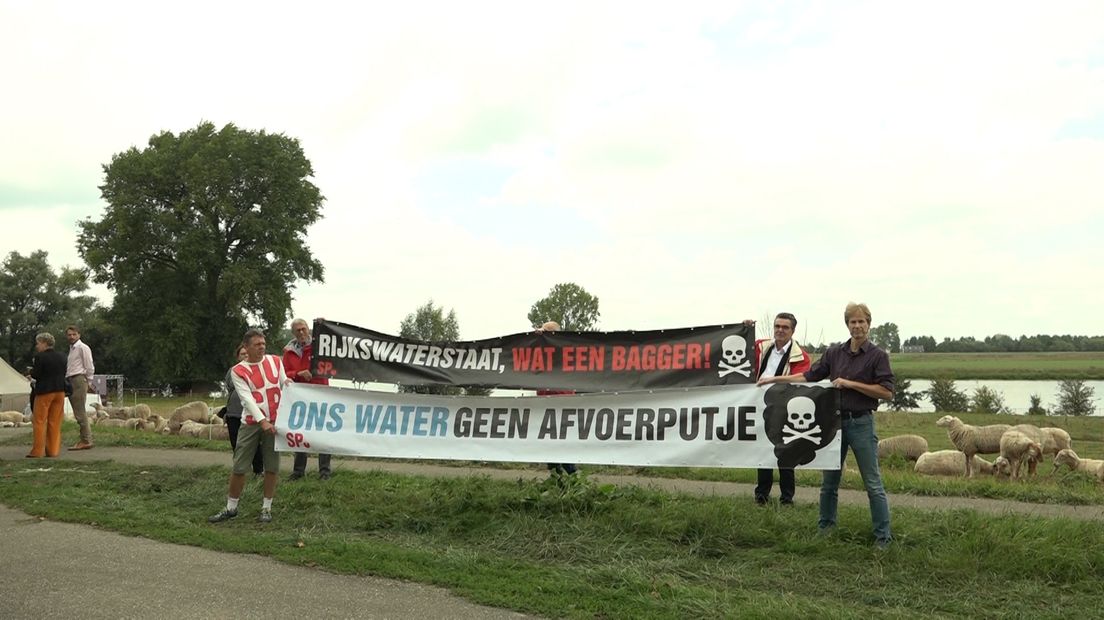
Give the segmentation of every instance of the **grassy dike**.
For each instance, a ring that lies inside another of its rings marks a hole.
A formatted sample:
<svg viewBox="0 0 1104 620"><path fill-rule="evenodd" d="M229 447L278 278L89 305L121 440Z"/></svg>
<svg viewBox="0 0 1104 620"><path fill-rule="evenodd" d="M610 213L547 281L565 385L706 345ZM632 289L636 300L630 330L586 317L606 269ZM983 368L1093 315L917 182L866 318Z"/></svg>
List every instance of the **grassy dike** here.
<svg viewBox="0 0 1104 620"><path fill-rule="evenodd" d="M61 471L28 471L24 462L0 463L0 502L49 519L91 524L128 534L222 551L263 554L285 562L349 574L369 574L441 585L475 602L547 616L576 618L853 617L1095 617L1104 611L1104 524L1056 519L981 516L969 511L935 512L898 509L893 513L899 541L887 552L874 550L867 508L841 506L841 527L830 537L815 535L816 507L758 508L749 500L669 494L632 487L601 486L586 479L504 482L482 477L443 479L341 470L327 483L311 480L280 486L273 523L264 527L253 520L259 509L260 481L250 481L238 520L213 526L205 523L225 492L226 468L142 468L109 462L87 463Z"/></svg>
<svg viewBox="0 0 1104 620"><path fill-rule="evenodd" d="M225 491L226 469L141 467L103 461L37 472L22 460L0 463L0 502L49 519L91 524L128 534L223 551L261 554L286 562L339 572L400 578L443 586L473 601L546 616L579 618L794 617L1043 617L1104 615L1104 522L1021 516L991 516L964 510L945 512L893 509L898 543L885 553L873 549L866 507L840 506L841 526L832 537L815 536L816 505L756 508L750 498L702 497L596 484L582 476L564 481L498 481L479 476L442 479L340 469L328 484L312 480L280 485L274 523L264 527L253 521L259 508L259 482L249 482L239 519L212 527L204 519L218 508ZM923 477L911 473L911 464L891 459L882 464L889 491L926 495L991 497L1048 503L1104 504L1104 492L1088 476L1070 472L1046 473L1027 483ZM1027 422L1065 427L1082 456L1104 458L1104 419L979 415L963 414L969 423ZM97 429L96 444L228 451L226 442L161 436L121 429ZM879 436L912 433L926 435L933 450L950 446L935 414L879 413ZM755 473L749 470L584 467L584 470L751 482ZM799 472L798 485L817 485L817 472ZM856 473L847 473L844 486L862 488ZM76 428L65 426L65 441L76 440ZM5 442L27 443L26 435Z"/></svg>

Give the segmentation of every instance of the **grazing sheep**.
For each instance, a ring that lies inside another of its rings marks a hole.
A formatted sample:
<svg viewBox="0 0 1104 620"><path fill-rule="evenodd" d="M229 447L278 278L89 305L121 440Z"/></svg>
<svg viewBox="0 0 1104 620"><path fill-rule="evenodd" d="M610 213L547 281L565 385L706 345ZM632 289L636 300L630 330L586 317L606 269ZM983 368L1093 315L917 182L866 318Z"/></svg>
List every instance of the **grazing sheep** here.
<svg viewBox="0 0 1104 620"><path fill-rule="evenodd" d="M1076 470L1085 472L1094 475L1100 482L1104 483L1104 460L1094 459L1085 459L1081 458L1071 449L1066 448L1059 451L1054 459L1054 463L1055 467L1065 464L1072 470Z"/></svg>
<svg viewBox="0 0 1104 620"><path fill-rule="evenodd" d="M159 415L155 414L151 414L147 420L147 430L155 432L162 432L163 428L167 430L168 421Z"/></svg>
<svg viewBox="0 0 1104 620"><path fill-rule="evenodd" d="M959 418L949 415L945 415L936 422L937 426L946 427L949 439L956 448L965 454L965 475L972 478L974 454L996 454L1000 452L1000 439L1004 432L1009 430L1010 426L1005 424L978 426L964 424Z"/></svg>
<svg viewBox="0 0 1104 620"><path fill-rule="evenodd" d="M884 459L894 455L898 455L910 461L916 461L920 456L928 451L928 442L924 437L917 435L899 435L880 440L878 443L878 455L879 459Z"/></svg>
<svg viewBox="0 0 1104 620"><path fill-rule="evenodd" d="M1049 453L1048 446L1053 442L1055 449L1053 452L1055 455L1062 450L1067 449L1072 449L1072 441L1068 432L1063 429L1056 427L1044 427L1040 430L1049 435L1044 451Z"/></svg>
<svg viewBox="0 0 1104 620"><path fill-rule="evenodd" d="M1040 428L1030 424L1018 424L1010 428L1010 430L1016 430L1026 435L1033 441L1040 444L1044 454L1055 454L1059 451L1070 447L1070 438L1068 433L1062 429L1053 427L1044 428Z"/></svg>
<svg viewBox="0 0 1104 620"><path fill-rule="evenodd" d="M147 429L147 422L139 418L133 418L125 420L126 427L135 430L143 430L143 431Z"/></svg>
<svg viewBox="0 0 1104 620"><path fill-rule="evenodd" d="M96 421L94 425L101 427L107 427L124 428L128 425L126 420L112 418L103 418Z"/></svg>
<svg viewBox="0 0 1104 620"><path fill-rule="evenodd" d="M16 426L16 423L15 423L8 421L0 421L0 428L11 428Z"/></svg>
<svg viewBox="0 0 1104 620"><path fill-rule="evenodd" d="M1022 432L1014 430L1009 430L1002 435L1000 442L1000 455L1003 461L998 468L1003 472L1005 461L1013 481L1019 479L1022 466L1026 462L1029 470L1029 474L1034 475L1035 471L1035 466L1042 458L1042 448L1040 444Z"/></svg>
<svg viewBox="0 0 1104 620"><path fill-rule="evenodd" d="M966 454L956 450L941 450L933 452L928 452L919 456L914 467L916 473L927 475L954 476L963 476L966 459ZM974 462L981 474L993 474L993 464L980 457L975 456Z"/></svg>
<svg viewBox="0 0 1104 620"><path fill-rule="evenodd" d="M228 427L223 425L207 424L203 424L188 420L182 423L179 433L182 436L225 440L229 438L229 434Z"/></svg>
<svg viewBox="0 0 1104 620"><path fill-rule="evenodd" d="M206 403L201 401L193 401L175 409L169 419L168 426L171 432L175 434L179 432L184 421L191 421L203 424L208 423L211 416L210 409Z"/></svg>
<svg viewBox="0 0 1104 620"><path fill-rule="evenodd" d="M18 427L31 423L25 419L23 413L15 411L5 411L0 413L0 422L5 422L10 423L14 427Z"/></svg>
<svg viewBox="0 0 1104 620"><path fill-rule="evenodd" d="M151 408L146 404L142 403L134 406L133 411L135 417L144 420L148 421L151 416Z"/></svg>

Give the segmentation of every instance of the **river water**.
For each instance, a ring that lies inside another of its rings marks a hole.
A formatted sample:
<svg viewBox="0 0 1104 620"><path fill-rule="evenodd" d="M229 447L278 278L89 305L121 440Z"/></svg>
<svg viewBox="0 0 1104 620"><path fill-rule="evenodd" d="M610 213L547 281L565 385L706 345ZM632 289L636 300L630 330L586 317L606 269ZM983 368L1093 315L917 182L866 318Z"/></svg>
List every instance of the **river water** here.
<svg viewBox="0 0 1104 620"><path fill-rule="evenodd" d="M1062 413L1057 411L1058 391L1059 381L1025 380L957 380L955 384L956 389L972 396L976 387L985 386L999 393L1004 398L1004 403L1013 413L1025 414L1030 406L1030 396L1037 393L1042 399L1042 405L1050 413ZM1104 415L1104 381L1085 381L1086 386L1093 388L1094 392L1095 415ZM911 392L926 391L930 386L930 380L913 379L909 388ZM925 396L920 399L920 406L916 411L934 411L931 401Z"/></svg>

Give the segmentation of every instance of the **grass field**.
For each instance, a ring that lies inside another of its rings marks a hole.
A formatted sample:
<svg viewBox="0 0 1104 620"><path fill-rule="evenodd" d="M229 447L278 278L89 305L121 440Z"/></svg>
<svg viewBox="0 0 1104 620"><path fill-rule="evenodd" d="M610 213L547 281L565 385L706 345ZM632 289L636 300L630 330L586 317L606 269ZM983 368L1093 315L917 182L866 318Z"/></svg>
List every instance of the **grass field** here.
<svg viewBox="0 0 1104 620"><path fill-rule="evenodd" d="M439 479L340 470L328 483L313 480L281 485L274 505L276 520L265 527L253 521L259 509L260 481L249 481L237 520L211 527L204 518L218 509L225 492L225 468L142 468L107 462L81 464L84 475L25 469L23 462L0 463L0 502L48 519L83 523L162 541L224 551L265 555L284 562L342 573L393 577L444 586L472 601L553 617L582 618L738 618L1095 617L1104 607L1104 524L1055 519L896 509L893 516L898 541L885 552L873 548L867 508L841 506L839 527L831 537L816 536L816 505L758 508L748 499L676 495L630 487L601 486L585 479L504 482L482 477Z"/></svg>
<svg viewBox="0 0 1104 620"><path fill-rule="evenodd" d="M45 470L27 470L22 462L0 462L0 502L46 518L83 523L158 540L231 552L258 553L281 561L343 573L393 577L443 586L473 601L553 617L584 618L761 618L1066 617L1094 617L1104 610L1104 522L1077 522L1055 518L980 515L969 511L934 512L896 508L893 513L897 542L886 552L873 548L867 508L841 505L839 529L829 538L815 535L816 505L756 508L750 498L700 497L597 484L585 477L508 482L478 476L440 479L341 469L329 483L313 479L279 486L273 523L263 527L253 520L259 508L259 481L249 481L238 520L212 527L205 521L225 496L226 468L157 468L104 462L79 465L97 474L76 476ZM891 459L882 463L888 490L921 495L993 497L1047 503L1104 504L1100 485L1084 474L1040 468L1041 476L1021 484L984 477L974 479L918 477L907 462ZM968 423L1029 422L1066 428L1081 456L1104 458L1104 419L963 414ZM878 435L921 434L933 450L951 446L935 414L878 413ZM102 427L96 431L96 444L228 450L226 443ZM583 472L612 472L752 482L755 471L719 469L637 469L584 466ZM798 472L798 485L818 485L817 472ZM856 473L845 474L844 487L862 488ZM65 425L65 441L76 440L75 424ZM151 402L157 412L183 403ZM25 436L9 438L6 443L27 442ZM537 467L514 463L490 467Z"/></svg>
<svg viewBox="0 0 1104 620"><path fill-rule="evenodd" d="M981 379L1026 380L1058 380L1069 379L1104 380L1104 352L1073 352L1069 353L945 353L893 354L890 359L894 372L901 378L931 379L945 377L958 380Z"/></svg>

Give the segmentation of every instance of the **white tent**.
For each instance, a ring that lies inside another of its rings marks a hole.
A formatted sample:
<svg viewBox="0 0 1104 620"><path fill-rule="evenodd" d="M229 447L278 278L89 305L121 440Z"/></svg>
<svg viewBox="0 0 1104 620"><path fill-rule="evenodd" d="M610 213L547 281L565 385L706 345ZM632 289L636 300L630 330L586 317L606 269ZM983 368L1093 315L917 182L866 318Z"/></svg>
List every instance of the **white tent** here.
<svg viewBox="0 0 1104 620"><path fill-rule="evenodd" d="M17 411L22 412L29 402L30 386L30 381L14 368L4 359L0 357L0 411Z"/></svg>

